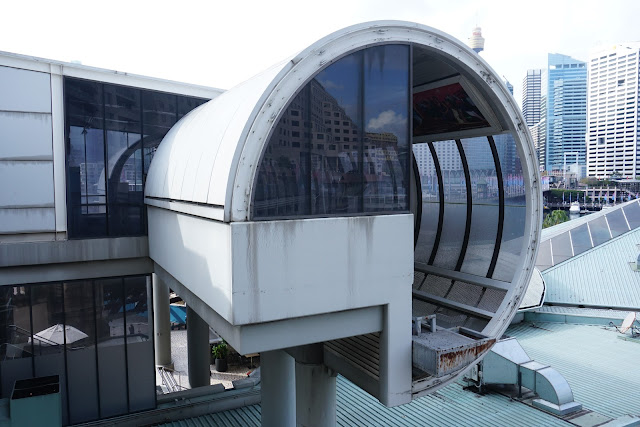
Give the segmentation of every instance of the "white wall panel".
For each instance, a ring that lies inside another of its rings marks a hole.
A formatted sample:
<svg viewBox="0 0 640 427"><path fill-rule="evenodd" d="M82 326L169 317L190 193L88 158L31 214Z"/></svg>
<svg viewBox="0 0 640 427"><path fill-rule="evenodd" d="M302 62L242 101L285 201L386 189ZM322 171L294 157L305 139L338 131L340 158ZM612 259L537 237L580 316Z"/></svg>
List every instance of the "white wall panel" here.
<svg viewBox="0 0 640 427"><path fill-rule="evenodd" d="M28 233L41 232L51 232L55 231L55 214L53 208L32 208L6 209L0 208L0 234Z"/></svg>
<svg viewBox="0 0 640 427"><path fill-rule="evenodd" d="M0 66L0 110L7 111L36 112L51 113L50 79L50 75L45 73L30 71L8 67Z"/></svg>
<svg viewBox="0 0 640 427"><path fill-rule="evenodd" d="M0 111L0 160L52 160L52 133L51 114L33 113L11 112Z"/></svg>
<svg viewBox="0 0 640 427"><path fill-rule="evenodd" d="M53 184L53 167L52 162L48 161L29 162L25 161L0 161L0 207L53 207L54 203Z"/></svg>

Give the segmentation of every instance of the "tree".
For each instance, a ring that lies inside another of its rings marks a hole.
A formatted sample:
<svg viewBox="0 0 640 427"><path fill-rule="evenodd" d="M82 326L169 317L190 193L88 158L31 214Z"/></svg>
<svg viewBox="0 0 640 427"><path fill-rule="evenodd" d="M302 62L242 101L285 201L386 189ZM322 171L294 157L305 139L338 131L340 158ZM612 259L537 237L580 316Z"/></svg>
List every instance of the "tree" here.
<svg viewBox="0 0 640 427"><path fill-rule="evenodd" d="M547 228L564 222L569 220L567 213L563 210L555 210L546 215L543 221L543 228Z"/></svg>

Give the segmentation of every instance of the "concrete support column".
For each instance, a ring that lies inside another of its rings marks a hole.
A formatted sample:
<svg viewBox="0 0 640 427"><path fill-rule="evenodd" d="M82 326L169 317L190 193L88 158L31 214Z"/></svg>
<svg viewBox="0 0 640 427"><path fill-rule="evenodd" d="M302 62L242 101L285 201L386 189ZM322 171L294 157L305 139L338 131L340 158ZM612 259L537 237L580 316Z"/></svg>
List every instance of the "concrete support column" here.
<svg viewBox="0 0 640 427"><path fill-rule="evenodd" d="M336 374L323 364L315 365L304 364L296 361L296 420L297 426L314 427L332 427L336 425Z"/></svg>
<svg viewBox="0 0 640 427"><path fill-rule="evenodd" d="M154 322L154 335L155 357L155 365L173 369L173 363L171 359L170 313L169 300L169 286L159 278L156 274L152 274L153 298Z"/></svg>
<svg viewBox="0 0 640 427"><path fill-rule="evenodd" d="M260 353L261 365L260 371L261 383L261 423L263 427L291 427L295 425L296 417L295 363L293 358L283 350L277 350Z"/></svg>
<svg viewBox="0 0 640 427"><path fill-rule="evenodd" d="M210 357L209 334L209 328L206 322L193 310L187 305L187 339L188 361L188 377L191 388L206 386L210 384Z"/></svg>
<svg viewBox="0 0 640 427"><path fill-rule="evenodd" d="M380 375L380 387L381 403L389 407L405 404L411 402L412 372L412 339L411 316L411 294L409 293L405 299L399 299L386 305L384 311L384 320L383 329L380 335L380 356L379 360L380 372L386 372L386 375Z"/></svg>

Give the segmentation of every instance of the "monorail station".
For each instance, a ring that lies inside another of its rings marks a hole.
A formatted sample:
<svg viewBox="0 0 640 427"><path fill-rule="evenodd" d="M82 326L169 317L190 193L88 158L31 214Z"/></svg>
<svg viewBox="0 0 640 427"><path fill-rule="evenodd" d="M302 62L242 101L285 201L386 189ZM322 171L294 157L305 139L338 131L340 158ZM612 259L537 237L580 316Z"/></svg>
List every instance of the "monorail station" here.
<svg viewBox="0 0 640 427"><path fill-rule="evenodd" d="M453 382L479 362L504 333L520 305L534 269L542 215L539 181L532 141L513 98L502 81L478 54L457 40L433 28L408 22L382 21L352 26L330 35L236 87L225 91L11 54L0 53L0 337L0 397L8 402L10 426L21 416L15 387L38 387L44 377L57 379L60 423L67 425L119 417L122 424L149 424L172 419L156 392L155 367L171 367L169 289L177 293L187 304L189 379L192 393L210 388L209 327L241 355L260 353L261 423L270 426L336 424L337 375L388 407L407 404Z"/></svg>

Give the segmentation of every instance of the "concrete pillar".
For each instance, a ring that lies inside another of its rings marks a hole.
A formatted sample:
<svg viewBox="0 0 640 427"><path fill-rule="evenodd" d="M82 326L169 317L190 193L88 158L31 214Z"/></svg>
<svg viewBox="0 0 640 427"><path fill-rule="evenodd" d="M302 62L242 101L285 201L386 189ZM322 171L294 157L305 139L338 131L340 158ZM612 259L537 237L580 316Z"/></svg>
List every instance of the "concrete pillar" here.
<svg viewBox="0 0 640 427"><path fill-rule="evenodd" d="M206 322L194 311L187 305L187 339L188 361L188 377L191 388L193 388L210 385L210 357L209 334L209 328Z"/></svg>
<svg viewBox="0 0 640 427"><path fill-rule="evenodd" d="M295 367L296 379L296 420L297 426L312 427L332 427L336 425L336 374L323 364L306 364L296 361Z"/></svg>
<svg viewBox="0 0 640 427"><path fill-rule="evenodd" d="M173 363L171 359L170 311L169 302L169 286L161 280L156 274L152 274L153 298L154 322L154 335L155 357L155 365L173 369Z"/></svg>
<svg viewBox="0 0 640 427"><path fill-rule="evenodd" d="M260 371L261 383L261 425L264 427L291 427L295 425L296 417L295 363L293 358L283 350L277 350L273 351L260 353L261 365Z"/></svg>
<svg viewBox="0 0 640 427"><path fill-rule="evenodd" d="M411 299L410 294L406 297L385 305L383 330L380 335L380 345L379 364L381 373L380 380L380 387L381 403L390 407L411 402L412 372L412 342L411 319Z"/></svg>

